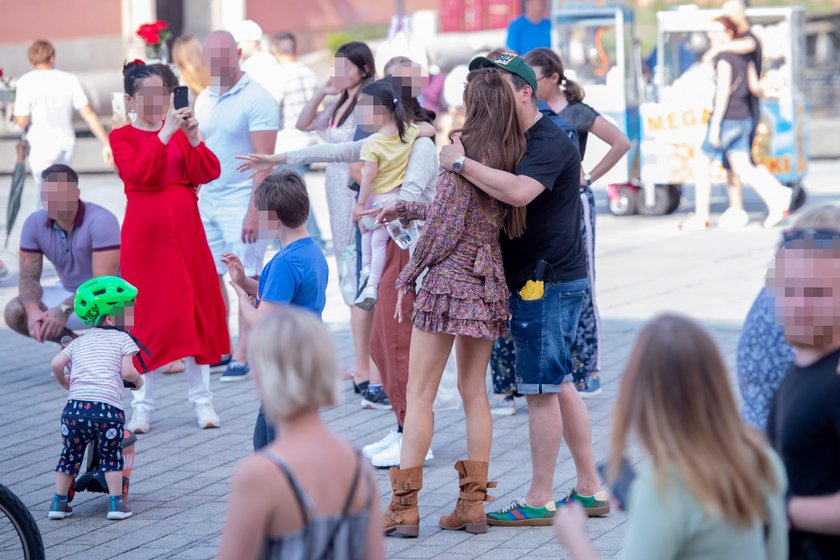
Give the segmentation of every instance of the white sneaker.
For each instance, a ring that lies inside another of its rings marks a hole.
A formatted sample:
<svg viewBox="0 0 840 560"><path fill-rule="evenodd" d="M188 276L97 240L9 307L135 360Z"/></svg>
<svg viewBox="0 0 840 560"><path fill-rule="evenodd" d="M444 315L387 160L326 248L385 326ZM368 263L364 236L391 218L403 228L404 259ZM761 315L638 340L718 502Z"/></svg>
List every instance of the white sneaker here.
<svg viewBox="0 0 840 560"><path fill-rule="evenodd" d="M490 402L491 416L510 416L516 414L516 407L514 397L511 395L494 395L493 399Z"/></svg>
<svg viewBox="0 0 840 560"><path fill-rule="evenodd" d="M390 446L393 440L401 436L396 427L390 431L381 439L373 443L364 446L362 450L364 457L371 459L372 457Z"/></svg>
<svg viewBox="0 0 840 560"><path fill-rule="evenodd" d="M354 303L358 307L368 311L374 308L377 301L377 287L375 286L368 285L362 291Z"/></svg>
<svg viewBox="0 0 840 560"><path fill-rule="evenodd" d="M373 456L371 459L372 466L379 468L399 467L400 462L402 438L402 434L398 434L398 436L389 446ZM423 461L428 461L434 459L433 451L430 447Z"/></svg>
<svg viewBox="0 0 840 560"><path fill-rule="evenodd" d="M749 215L743 209L729 208L721 216L718 221L718 227L722 229L741 229L748 225L749 221Z"/></svg>
<svg viewBox="0 0 840 560"><path fill-rule="evenodd" d="M362 291L366 287L368 280L370 276L370 266L363 266L360 272L359 279L359 286Z"/></svg>
<svg viewBox="0 0 840 560"><path fill-rule="evenodd" d="M199 404L194 407L197 416L197 420L199 428L203 429L216 428L220 428L220 419L216 413L212 405L213 404Z"/></svg>
<svg viewBox="0 0 840 560"><path fill-rule="evenodd" d="M151 412L143 409L135 409L130 422L124 427L135 434L147 434L150 430Z"/></svg>

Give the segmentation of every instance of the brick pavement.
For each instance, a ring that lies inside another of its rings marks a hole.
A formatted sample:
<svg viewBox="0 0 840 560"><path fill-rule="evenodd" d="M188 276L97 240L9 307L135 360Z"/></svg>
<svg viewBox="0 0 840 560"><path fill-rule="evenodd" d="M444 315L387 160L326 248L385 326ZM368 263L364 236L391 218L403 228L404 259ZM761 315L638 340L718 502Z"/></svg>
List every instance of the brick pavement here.
<svg viewBox="0 0 840 560"><path fill-rule="evenodd" d="M122 522L105 521L106 501L103 495L79 494L73 503L75 516L60 522L45 519L53 483L52 471L60 449L57 425L65 394L48 374L48 363L57 348L23 339L2 326L0 335L0 481L14 490L38 518L49 558L184 558L210 558L215 555L223 522L230 474L236 462L251 451L251 431L257 405L251 383L220 384L214 375L215 404L224 424L220 430L199 431L186 397L186 384L182 376L157 376L158 405L152 433L139 437L130 497L135 516ZM596 458L606 457L610 410L616 396L621 369L639 325L661 310L675 310L695 316L711 328L731 365L740 323L755 295L779 234L753 226L742 232L681 233L675 228L682 215L659 218L616 218L600 213L598 235L598 295L603 324L602 357L604 395L589 401ZM463 412L459 410L437 413L433 446L435 457L424 473L425 487L421 494L421 539L385 539L389 558L565 558L548 528L491 528L486 535L471 536L461 532L443 532L437 528L437 516L451 509L458 492L452 463L465 455ZM521 408L516 416L495 419L491 477L500 481L494 508L525 492L530 467L526 411ZM379 438L392 426L391 412L361 410L347 385L343 404L322 413L336 431L361 445ZM626 524L624 514L617 513L588 522L587 531L604 558L615 556L621 548ZM336 286L331 283L326 318L344 365L353 363L347 310L340 304ZM84 176L82 188L85 198L100 201L120 214L125 203L114 179L102 176ZM812 203L838 202L829 185L840 164L816 164L809 183ZM574 484L574 467L566 446L562 448L555 478L557 498ZM390 494L386 471L377 472L383 504ZM0 287L0 305L16 294L13 287ZM760 216L760 205L748 197L754 220ZM319 175L310 176L311 185L318 189ZM316 205L319 216L325 217L323 203ZM716 199L716 210L721 211L721 199Z"/></svg>

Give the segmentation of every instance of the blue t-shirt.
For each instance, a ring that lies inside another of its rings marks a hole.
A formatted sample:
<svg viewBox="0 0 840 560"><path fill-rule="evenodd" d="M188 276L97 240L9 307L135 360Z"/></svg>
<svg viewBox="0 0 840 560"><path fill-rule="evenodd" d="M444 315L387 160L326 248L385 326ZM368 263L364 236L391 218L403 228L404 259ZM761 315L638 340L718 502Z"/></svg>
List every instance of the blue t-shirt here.
<svg viewBox="0 0 840 560"><path fill-rule="evenodd" d="M277 304L290 304L309 309L321 317L326 301L326 288L328 280L328 265L323 253L311 237L307 237L295 241L280 250L263 268L259 282L258 291L260 301L267 301Z"/></svg>
<svg viewBox="0 0 840 560"><path fill-rule="evenodd" d="M535 25L523 15L511 22L508 28L508 34L506 43L507 48L515 52L521 56L536 48L551 48L551 23L548 18L544 19Z"/></svg>
<svg viewBox="0 0 840 560"><path fill-rule="evenodd" d="M573 142L576 148L580 149L578 133L572 125L557 113L552 110L545 100L538 100L538 110L545 116L549 117L555 124L559 126L562 130Z"/></svg>

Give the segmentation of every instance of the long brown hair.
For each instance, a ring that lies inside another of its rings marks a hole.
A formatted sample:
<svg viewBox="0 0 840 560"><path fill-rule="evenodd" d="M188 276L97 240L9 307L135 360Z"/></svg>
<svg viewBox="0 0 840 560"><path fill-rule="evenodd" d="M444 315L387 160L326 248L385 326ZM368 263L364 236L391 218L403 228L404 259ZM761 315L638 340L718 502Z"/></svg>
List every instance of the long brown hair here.
<svg viewBox="0 0 840 560"><path fill-rule="evenodd" d="M530 51L525 55L524 59L531 67L539 67L545 79L550 79L556 73L558 76L557 87L561 88L569 104L579 103L584 99L585 93L584 89L576 82L567 78L564 73L564 67L561 59L555 52L547 48L537 48Z"/></svg>
<svg viewBox="0 0 840 560"><path fill-rule="evenodd" d="M373 54L367 44L355 41L342 44L336 52L335 57L343 57L356 66L361 76L361 81L347 109L339 117L337 113L339 110L348 99L350 95L347 89L342 90L340 96L333 109L331 119L337 127L343 125L347 118L353 114L358 98L358 94L366 84L375 79L375 63ZM338 119L336 123L336 116Z"/></svg>
<svg viewBox="0 0 840 560"><path fill-rule="evenodd" d="M769 517L761 489L778 489L773 467L761 436L745 424L739 417L725 366L715 343L709 334L695 322L682 316L665 314L655 318L641 330L623 374L619 396L613 415L612 448L612 471L617 474L631 432L637 434L651 459L658 480L669 480L671 467L676 467L693 494L710 513L719 514L737 526L749 526L759 519L766 523Z"/></svg>
<svg viewBox="0 0 840 560"><path fill-rule="evenodd" d="M197 95L206 88L209 83L209 76L207 72L202 69L201 58L202 45L194 35L182 35L175 39L172 46L172 56L173 62L178 69L180 73L182 83L190 88L193 93Z"/></svg>
<svg viewBox="0 0 840 560"><path fill-rule="evenodd" d="M492 68L485 68L470 72L467 78L467 84L464 96L466 115L463 127L450 133L450 140L453 134L460 134L466 156L493 168L512 172L524 154L526 146L525 138L517 117L515 99L510 87L499 70ZM525 207L514 207L503 205L505 209L504 230L510 239L521 236L525 229ZM492 199L478 188L471 187L478 199L485 216Z"/></svg>

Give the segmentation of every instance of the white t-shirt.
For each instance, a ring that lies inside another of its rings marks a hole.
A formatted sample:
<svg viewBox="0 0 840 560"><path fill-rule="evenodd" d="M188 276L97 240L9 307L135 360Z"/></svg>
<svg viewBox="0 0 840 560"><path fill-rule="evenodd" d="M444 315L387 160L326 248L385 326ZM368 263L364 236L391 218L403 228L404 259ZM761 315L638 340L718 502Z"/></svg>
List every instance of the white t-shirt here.
<svg viewBox="0 0 840 560"><path fill-rule="evenodd" d="M123 410L122 396L123 384L121 373L123 357L137 354L140 350L129 335L119 330L94 328L87 333L75 339L61 351L71 360L67 367L70 371L69 384L70 388L68 399L103 402Z"/></svg>
<svg viewBox="0 0 840 560"><path fill-rule="evenodd" d="M268 91L278 104L281 102L283 85L280 78L280 65L272 55L265 52L260 51L255 53L247 59L241 63L241 68L252 80L256 82Z"/></svg>
<svg viewBox="0 0 840 560"><path fill-rule="evenodd" d="M75 135L72 123L74 113L90 103L77 76L60 70L52 69L41 69L28 72L19 78L17 85L14 116L22 117L29 116L31 123L27 136L34 156L40 153L55 153L72 150L75 142Z"/></svg>
<svg viewBox="0 0 840 560"><path fill-rule="evenodd" d="M205 144L219 159L221 166L221 174L219 178L203 186L201 192L201 196L223 196L227 194L239 197L243 189L250 189L252 185L249 172L240 172L236 169L240 162L235 156L253 153L250 133L261 131L277 131L279 127L280 111L278 104L264 88L244 74L231 90L221 95L217 94L209 87L203 90L196 99L194 110Z"/></svg>

